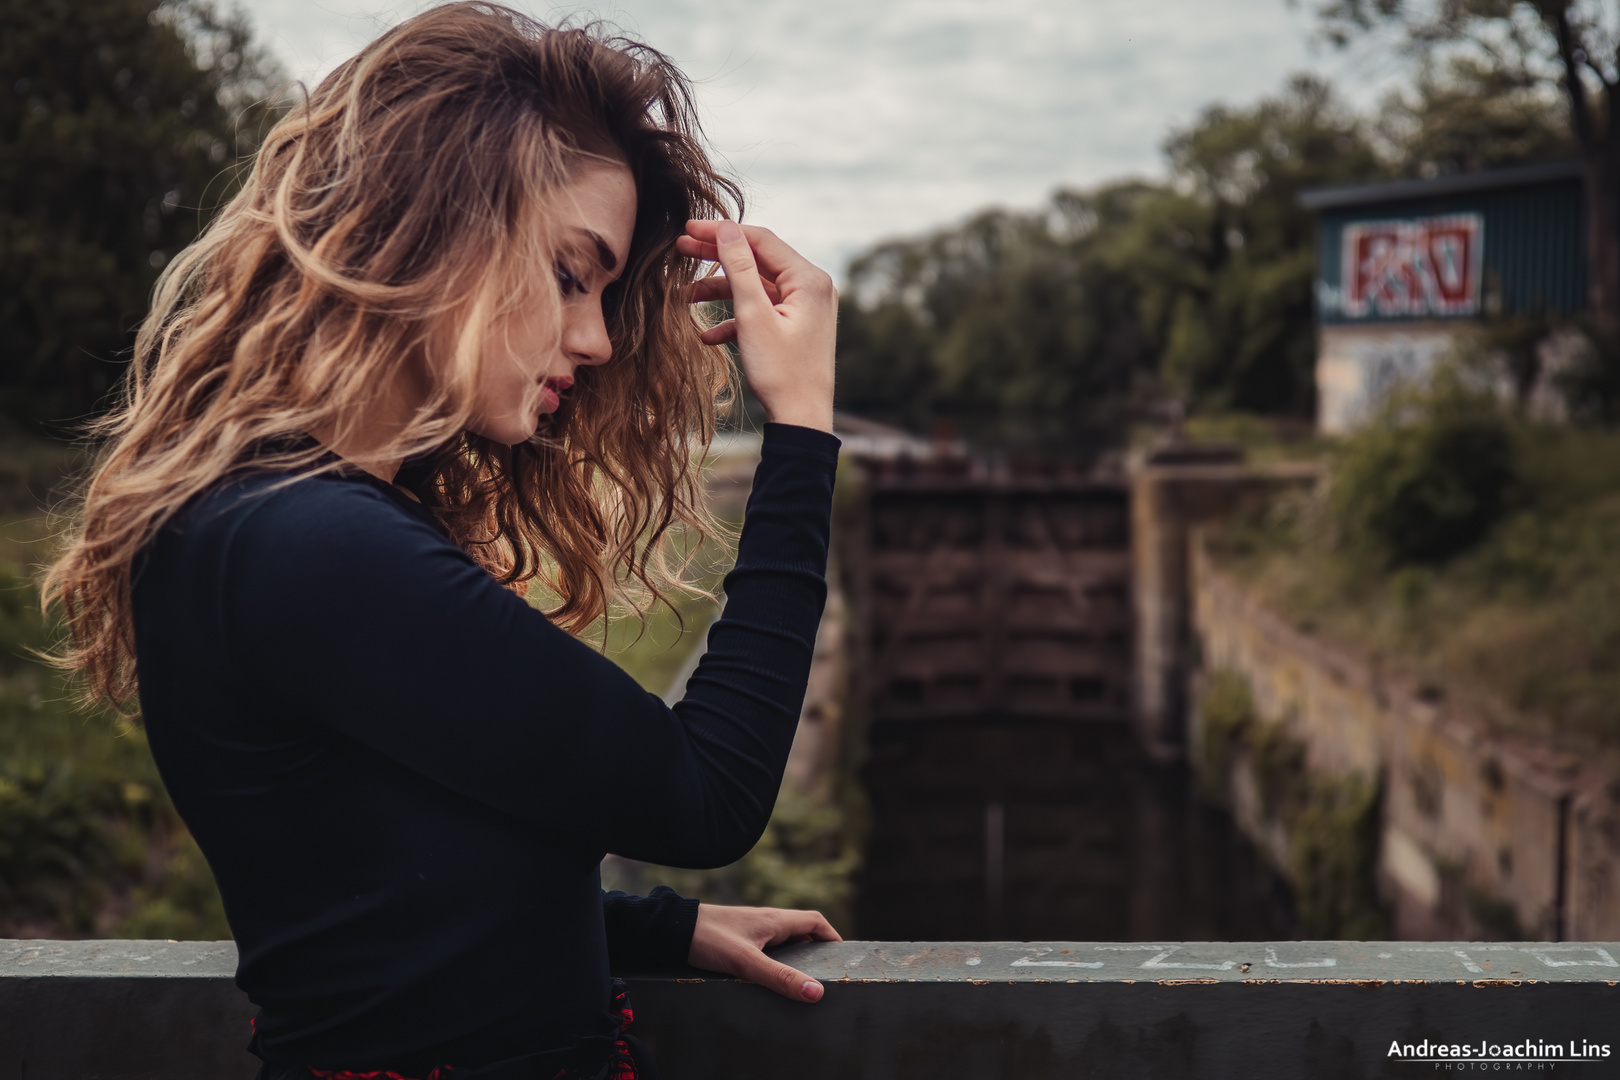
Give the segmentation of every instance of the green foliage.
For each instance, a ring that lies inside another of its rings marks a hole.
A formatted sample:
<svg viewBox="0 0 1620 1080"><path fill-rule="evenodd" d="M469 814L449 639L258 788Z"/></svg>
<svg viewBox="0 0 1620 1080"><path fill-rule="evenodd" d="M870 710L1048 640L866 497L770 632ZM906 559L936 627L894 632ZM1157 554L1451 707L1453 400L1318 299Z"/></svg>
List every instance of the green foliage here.
<svg viewBox="0 0 1620 1080"><path fill-rule="evenodd" d="M1376 874L1381 802L1379 786L1358 776L1333 779L1312 776L1309 790L1290 823L1289 876L1294 888L1295 909L1305 933L1315 938L1345 940L1376 940L1387 936L1387 921L1377 896Z"/></svg>
<svg viewBox="0 0 1620 1080"><path fill-rule="evenodd" d="M886 242L853 261L840 326L840 407L925 429L942 420L982 441L1075 446L1116 437L1147 397L1169 392L1201 407L1307 414L1312 409L1314 222L1297 200L1299 190L1376 174L1381 168L1356 118L1338 105L1324 84L1300 76L1280 95L1243 110L1214 106L1165 145L1171 174L1167 184L1126 182L1086 192L1063 191L1033 214L994 210L920 238Z"/></svg>
<svg viewBox="0 0 1620 1080"><path fill-rule="evenodd" d="M254 45L241 16L224 17L206 0L0 0L0 356L0 411L27 422L66 419L92 409L118 375L113 356L129 345L161 265L197 234L209 212L235 188L226 167L253 150L281 78L265 53Z"/></svg>
<svg viewBox="0 0 1620 1080"><path fill-rule="evenodd" d="M1244 769L1252 779L1262 820L1281 824L1287 838L1287 864L1281 867L1293 891L1296 914L1308 935L1328 939L1368 940L1383 937L1387 925L1377 894L1376 870L1381 806L1379 786L1357 775L1330 777L1309 770L1307 747L1284 723L1262 720L1256 713L1249 681L1232 670L1211 671L1199 701L1200 740L1197 773L1201 790L1223 802L1229 797L1233 771Z"/></svg>
<svg viewBox="0 0 1620 1080"><path fill-rule="evenodd" d="M23 566L42 559L49 532L38 518L0 520L0 815L0 936L230 937L219 896L205 862L166 797L140 726L111 716L83 713L70 697L59 675L39 660L36 652L51 643L58 629L40 614L37 592Z"/></svg>
<svg viewBox="0 0 1620 1080"><path fill-rule="evenodd" d="M1515 492L1500 520L1471 546L1442 561L1392 567L1349 544L1334 544L1324 496L1282 500L1268 513L1225 525L1211 537L1211 553L1293 623L1358 652L1381 669L1464 703L1471 713L1498 730L1525 732L1575 747L1620 744L1620 588L1620 433L1603 429L1512 423Z"/></svg>
<svg viewBox="0 0 1620 1080"><path fill-rule="evenodd" d="M1200 788L1209 797L1224 803L1228 797L1232 770L1255 722L1253 700L1247 680L1232 672L1223 669L1211 672L1198 701L1199 752L1196 764L1196 773Z"/></svg>
<svg viewBox="0 0 1620 1080"><path fill-rule="evenodd" d="M132 888L130 909L118 928L119 936L131 938L187 940L223 940L231 936L220 895L204 856L188 832L182 830L167 843L156 878Z"/></svg>
<svg viewBox="0 0 1620 1080"><path fill-rule="evenodd" d="M80 931L92 927L96 903L101 898L95 884L106 877L112 863L103 817L109 792L108 786L78 781L69 765L47 770L36 765L27 769L8 767L0 778L0 910L6 911L9 921L43 919Z"/></svg>
<svg viewBox="0 0 1620 1080"><path fill-rule="evenodd" d="M1163 375L1192 405L1308 415L1314 408L1314 331L1312 285L1315 273L1315 217L1297 201L1300 190L1373 178L1385 171L1368 141L1362 120L1340 105L1324 82L1297 75L1281 93L1245 109L1211 106L1192 128L1174 135L1167 145L1174 188L1190 190L1184 226L1196 243L1186 248L1179 273L1148 277L1146 304L1164 311L1171 321L1156 337L1165 343Z"/></svg>
<svg viewBox="0 0 1620 1080"><path fill-rule="evenodd" d="M1119 401L1150 363L1129 283L1113 272L1102 255L1111 234L1126 221L1143 189L1129 185L1090 194L1059 194L1050 208L1030 215L991 210L962 225L918 238L882 244L854 261L840 315L839 408L893 420L924 432L942 420L982 442L1083 442L1089 430L1117 426Z"/></svg>
<svg viewBox="0 0 1620 1080"><path fill-rule="evenodd" d="M1280 723L1261 723L1252 727L1247 736L1248 765L1253 775L1261 814L1268 818L1293 817L1309 802L1311 781L1306 770L1307 748Z"/></svg>
<svg viewBox="0 0 1620 1080"><path fill-rule="evenodd" d="M1061 191L1035 212L992 210L926 235L881 243L852 261L840 323L840 408L896 422L923 433L942 424L986 443L1081 448L1116 439L1128 421L1173 398L1188 412L1238 411L1306 417L1314 414L1316 220L1297 198L1302 190L1402 176L1423 176L1571 156L1569 104L1538 68L1512 48L1500 52L1434 52L1410 86L1390 94L1370 116L1353 113L1317 78L1296 75L1279 93L1246 107L1212 106L1166 141L1167 180L1108 184L1088 191ZM1606 395L1620 385L1619 376L1600 383Z"/></svg>
<svg viewBox="0 0 1620 1080"><path fill-rule="evenodd" d="M1331 501L1335 519L1344 537L1391 565L1438 562L1476 545L1507 511L1516 478L1513 432L1492 394L1468 388L1456 373L1442 373L1429 388L1394 394L1379 416L1348 440L1334 472Z"/></svg>
<svg viewBox="0 0 1620 1080"><path fill-rule="evenodd" d="M834 926L849 927L854 877L861 855L841 805L825 802L784 783L766 831L757 845L742 860L720 869L700 871L649 867L649 879L666 884L684 894L710 902L820 910Z"/></svg>
<svg viewBox="0 0 1620 1080"><path fill-rule="evenodd" d="M1464 887L1465 905L1474 922L1494 939L1505 941L1522 941L1532 939L1534 935L1526 933L1518 917L1517 909L1511 902L1494 897L1474 887Z"/></svg>
<svg viewBox="0 0 1620 1080"><path fill-rule="evenodd" d="M1433 176L1573 157L1579 152L1569 130L1567 106L1554 87L1526 77L1513 68L1472 55L1454 55L1423 65L1412 87L1394 91L1383 101L1374 126L1389 155L1401 163L1400 171L1411 176Z"/></svg>

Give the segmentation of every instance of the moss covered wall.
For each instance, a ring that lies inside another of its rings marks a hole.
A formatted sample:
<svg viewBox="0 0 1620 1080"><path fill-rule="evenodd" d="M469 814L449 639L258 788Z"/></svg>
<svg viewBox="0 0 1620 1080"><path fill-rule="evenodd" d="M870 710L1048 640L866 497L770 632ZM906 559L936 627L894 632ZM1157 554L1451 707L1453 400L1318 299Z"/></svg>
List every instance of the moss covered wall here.
<svg viewBox="0 0 1620 1080"><path fill-rule="evenodd" d="M1195 766L1208 793L1230 805L1240 824L1294 882L1304 919L1314 934L1385 917L1394 936L1407 939L1594 939L1620 937L1620 821L1606 763L1587 761L1524 738L1492 733L1463 707L1378 672L1373 666L1287 624L1220 569L1195 535L1191 544L1189 584L1192 626L1201 667L1193 674L1190 740Z"/></svg>
<svg viewBox="0 0 1620 1080"><path fill-rule="evenodd" d="M1217 520L1246 505L1270 500L1280 490L1314 484L1321 473L1317 466L1297 463L1250 466L1223 452L1235 448L1177 443L1134 458L1129 471L1131 491L1131 582L1134 643L1133 718L1141 745L1160 760L1180 759L1187 747L1187 679L1196 659L1190 627L1189 538L1200 523Z"/></svg>

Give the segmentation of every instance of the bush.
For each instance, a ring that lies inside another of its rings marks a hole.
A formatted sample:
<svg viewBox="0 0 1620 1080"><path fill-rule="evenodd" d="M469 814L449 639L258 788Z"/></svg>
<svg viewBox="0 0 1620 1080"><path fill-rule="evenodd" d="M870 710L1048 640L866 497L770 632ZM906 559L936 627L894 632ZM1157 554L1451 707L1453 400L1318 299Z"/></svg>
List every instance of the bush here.
<svg viewBox="0 0 1620 1080"><path fill-rule="evenodd" d="M1427 390L1395 395L1373 422L1348 440L1335 470L1330 500L1333 518L1341 536L1389 565L1441 562L1477 544L1508 509L1516 478L1514 432L1494 397L1467 387L1459 376L1442 373Z"/></svg>

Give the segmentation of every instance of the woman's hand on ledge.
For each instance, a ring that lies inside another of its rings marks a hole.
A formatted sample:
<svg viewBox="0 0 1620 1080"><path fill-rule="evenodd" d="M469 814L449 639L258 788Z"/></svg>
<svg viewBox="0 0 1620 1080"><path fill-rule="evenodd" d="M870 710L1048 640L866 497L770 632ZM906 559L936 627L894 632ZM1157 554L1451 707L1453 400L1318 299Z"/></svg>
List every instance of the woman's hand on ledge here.
<svg viewBox="0 0 1620 1080"><path fill-rule="evenodd" d="M812 940L840 941L844 940L819 912L700 904L688 958L694 967L733 975L765 986L786 997L805 1002L817 1002L824 992L821 983L764 955L763 948L790 942Z"/></svg>
<svg viewBox="0 0 1620 1080"><path fill-rule="evenodd" d="M725 273L696 281L689 296L693 303L731 300L735 317L706 330L701 339L710 346L736 341L743 373L770 420L831 431L838 293L831 278L768 230L729 221L694 220L687 223L686 234L676 241L681 255L719 263Z"/></svg>

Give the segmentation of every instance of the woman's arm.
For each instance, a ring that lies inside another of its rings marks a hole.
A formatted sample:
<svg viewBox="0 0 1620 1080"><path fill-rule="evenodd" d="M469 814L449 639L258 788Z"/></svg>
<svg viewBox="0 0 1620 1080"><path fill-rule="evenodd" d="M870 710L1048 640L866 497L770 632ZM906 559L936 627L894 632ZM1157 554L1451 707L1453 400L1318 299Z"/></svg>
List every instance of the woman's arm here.
<svg viewBox="0 0 1620 1080"><path fill-rule="evenodd" d="M646 970L666 970L679 968L687 963L699 914L700 902L679 895L667 886L658 886L645 896L632 896L618 891L602 892L602 909L611 969L616 972Z"/></svg>
<svg viewBox="0 0 1620 1080"><path fill-rule="evenodd" d="M658 886L646 897L629 896L620 892L603 892L603 913L613 971L666 970L686 965L729 974L766 986L782 996L805 1002L817 1002L824 992L821 983L764 954L764 949L794 941L814 940L841 941L841 937L818 911L707 904L681 897L665 886Z"/></svg>
<svg viewBox="0 0 1620 1080"><path fill-rule="evenodd" d="M727 611L710 631L710 647L682 702L671 710L593 648L567 634L494 580L440 533L370 485L355 480L313 479L256 497L230 517L215 613L238 679L268 721L329 731L361 743L453 789L576 845L667 865L718 866L737 859L756 842L772 807L798 718L823 599L828 520L837 441L822 432L768 424L735 568L726 580Z"/></svg>

